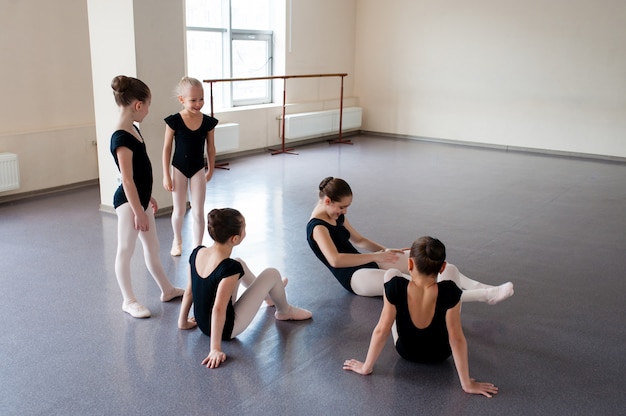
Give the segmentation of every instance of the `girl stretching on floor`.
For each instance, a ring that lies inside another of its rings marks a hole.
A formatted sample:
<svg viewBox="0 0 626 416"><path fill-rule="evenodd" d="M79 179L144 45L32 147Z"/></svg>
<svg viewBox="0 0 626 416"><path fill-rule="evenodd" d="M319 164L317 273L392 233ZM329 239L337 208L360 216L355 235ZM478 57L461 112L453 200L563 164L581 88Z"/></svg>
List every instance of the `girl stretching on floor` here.
<svg viewBox="0 0 626 416"><path fill-rule="evenodd" d="M290 305L287 301L284 287L286 280L282 281L279 271L273 268L265 269L256 277L242 260L230 258L233 248L241 243L245 236L245 219L237 210L229 208L211 210L208 216L208 233L215 243L210 247L200 246L194 249L190 257L190 279L182 300L178 325L180 329L190 329L198 326L203 333L211 337L211 351L201 363L208 368L216 368L227 359L221 347L221 341L233 339L246 329L255 316L264 299L268 296L276 307L275 318L279 320L305 320L313 317L310 311ZM237 299L239 279L247 289ZM189 312L193 303L194 309L194 318L189 318Z"/></svg>
<svg viewBox="0 0 626 416"><path fill-rule="evenodd" d="M498 388L490 383L478 382L471 378L469 372L467 342L463 333L460 316L461 304L460 275L457 268L445 262L446 255L445 246L438 240L431 237L422 237L413 243L408 261L409 281L398 270L390 269L385 272L384 281L384 302L380 319L373 332L365 363L351 358L343 363L343 368L364 375L372 373L374 365L384 347L387 338L391 331L397 352L407 360L423 363L434 363L444 361L452 354L462 388L466 393L479 394L490 397L498 393Z"/></svg>
<svg viewBox="0 0 626 416"><path fill-rule="evenodd" d="M329 269L343 287L352 293L362 296L382 296L385 270L392 268L400 269L405 275L409 272L406 268L409 253L405 250L389 249L363 236L354 229L345 216L352 201L352 191L347 182L339 178L327 177L319 184L319 200L312 213L307 226L307 240L314 253ZM479 301L493 305L513 295L513 284L509 282L495 287L481 283L459 273L460 279L459 286L463 289L462 302ZM360 253L354 246L369 251L369 253Z"/></svg>

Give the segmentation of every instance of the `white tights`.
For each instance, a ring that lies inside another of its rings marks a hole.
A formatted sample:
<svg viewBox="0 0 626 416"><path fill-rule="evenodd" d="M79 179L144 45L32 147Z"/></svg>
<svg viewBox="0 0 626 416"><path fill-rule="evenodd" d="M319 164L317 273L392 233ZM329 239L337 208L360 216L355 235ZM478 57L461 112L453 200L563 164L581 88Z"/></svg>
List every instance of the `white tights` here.
<svg viewBox="0 0 626 416"><path fill-rule="evenodd" d="M173 201L173 209L171 219L174 236L175 241L182 241L182 226L187 205L187 191L189 186L191 197L191 207L193 222L193 227L194 247L201 245L203 240L205 226L204 209L206 189L206 182L204 169L200 170L189 179L176 168L172 167L172 184L174 189L172 193Z"/></svg>
<svg viewBox="0 0 626 416"><path fill-rule="evenodd" d="M115 264L115 270L117 281L122 293L124 303L127 304L137 301L132 288L131 275L131 260L135 250L137 238L138 236L143 246L144 258L147 267L163 294L170 294L176 290L169 281L167 277L159 257L160 246L156 232L156 226L153 212L151 206L145 211L148 216L148 231L142 232L135 229L135 217L129 203L125 203L116 209L118 220L118 243Z"/></svg>
<svg viewBox="0 0 626 416"><path fill-rule="evenodd" d="M244 270L244 274L239 281L246 289L238 299L237 299L239 284L236 285L231 298L234 300L235 320L231 338L235 338L245 330L255 317L262 303L269 294L275 305L277 312L287 313L290 307L287 301L284 287L280 273L276 268L268 268L264 270L257 276L252 273L245 262L239 258L235 259L240 262Z"/></svg>
<svg viewBox="0 0 626 416"><path fill-rule="evenodd" d="M379 269L359 269L353 275L351 281L351 287L356 294L362 296L382 296L384 291L385 274L387 270L394 269L406 278L410 279L408 268L408 259L409 255L408 251L404 251L394 263L379 263ZM488 302L491 292L488 290L496 288L471 279L461 273L453 264L447 263L446 267L443 273L438 276L438 281L447 280L452 280L464 291L461 298L462 302Z"/></svg>

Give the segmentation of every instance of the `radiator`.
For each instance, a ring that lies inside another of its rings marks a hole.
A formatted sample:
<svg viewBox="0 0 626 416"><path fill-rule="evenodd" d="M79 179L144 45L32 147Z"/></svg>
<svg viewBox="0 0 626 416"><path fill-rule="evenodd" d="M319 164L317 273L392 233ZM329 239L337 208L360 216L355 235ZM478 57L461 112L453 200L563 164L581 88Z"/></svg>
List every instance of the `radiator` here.
<svg viewBox="0 0 626 416"><path fill-rule="evenodd" d="M297 139L324 136L339 132L339 109L330 110L302 113L290 114L285 116L285 139ZM362 109L359 107L349 107L343 109L342 126L342 131L359 128L362 120Z"/></svg>
<svg viewBox="0 0 626 416"><path fill-rule="evenodd" d="M224 124L219 124L215 127L214 142L216 150L216 153L235 150L239 149L239 124L235 123L228 123Z"/></svg>
<svg viewBox="0 0 626 416"><path fill-rule="evenodd" d="M19 168L17 155L10 153L0 153L0 192L2 192L19 188Z"/></svg>

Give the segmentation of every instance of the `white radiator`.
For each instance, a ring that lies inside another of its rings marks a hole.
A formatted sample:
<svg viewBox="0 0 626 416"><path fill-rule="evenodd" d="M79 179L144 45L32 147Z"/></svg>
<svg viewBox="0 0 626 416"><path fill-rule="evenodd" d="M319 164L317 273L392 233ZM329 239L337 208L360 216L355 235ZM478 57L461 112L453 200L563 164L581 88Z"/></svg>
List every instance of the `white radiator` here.
<svg viewBox="0 0 626 416"><path fill-rule="evenodd" d="M19 188L19 168L17 155L10 153L0 153L0 192L2 192Z"/></svg>
<svg viewBox="0 0 626 416"><path fill-rule="evenodd" d="M339 109L330 110L302 113L290 114L285 116L285 138L290 140L303 138L324 136L339 132ZM343 109L342 126L342 131L359 128L362 120L362 109L359 107L349 107Z"/></svg>
<svg viewBox="0 0 626 416"><path fill-rule="evenodd" d="M218 124L215 128L214 140L215 142L216 153L235 150L239 149L239 124L235 123L228 123L224 124Z"/></svg>

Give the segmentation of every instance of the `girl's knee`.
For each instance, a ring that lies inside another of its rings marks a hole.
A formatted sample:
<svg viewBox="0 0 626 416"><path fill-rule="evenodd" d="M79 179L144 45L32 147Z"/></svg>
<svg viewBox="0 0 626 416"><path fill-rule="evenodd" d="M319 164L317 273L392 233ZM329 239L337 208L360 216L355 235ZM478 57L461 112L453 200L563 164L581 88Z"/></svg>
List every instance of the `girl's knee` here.
<svg viewBox="0 0 626 416"><path fill-rule="evenodd" d="M385 283L392 279L394 277L398 276L402 276L402 274L400 270L393 268L392 268L385 271L383 280Z"/></svg>

